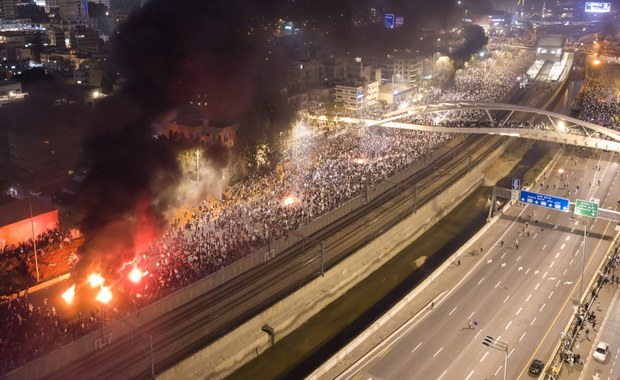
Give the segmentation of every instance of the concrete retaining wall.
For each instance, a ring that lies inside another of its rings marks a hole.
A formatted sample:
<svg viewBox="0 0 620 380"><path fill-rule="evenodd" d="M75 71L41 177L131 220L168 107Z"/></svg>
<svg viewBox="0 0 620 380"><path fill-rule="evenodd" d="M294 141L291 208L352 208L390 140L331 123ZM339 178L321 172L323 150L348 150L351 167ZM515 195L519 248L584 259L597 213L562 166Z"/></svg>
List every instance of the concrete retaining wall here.
<svg viewBox="0 0 620 380"><path fill-rule="evenodd" d="M225 377L244 364L252 360L271 345L269 337L261 329L263 325L268 324L275 329L276 340L283 338L361 281L429 229L439 220L453 209L476 188L483 182L483 173L505 150L507 143L493 153L480 165L429 203L420 208L417 213L413 214L353 255L344 260L322 277L314 280L293 294L256 316L246 323L199 352L158 376L159 380L201 378L215 379Z"/></svg>

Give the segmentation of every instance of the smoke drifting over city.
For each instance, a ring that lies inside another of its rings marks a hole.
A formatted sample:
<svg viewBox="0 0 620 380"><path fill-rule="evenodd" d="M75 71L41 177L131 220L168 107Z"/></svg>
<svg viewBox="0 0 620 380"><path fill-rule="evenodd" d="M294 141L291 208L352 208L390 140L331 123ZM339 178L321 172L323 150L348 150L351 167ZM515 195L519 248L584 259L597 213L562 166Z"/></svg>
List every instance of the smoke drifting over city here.
<svg viewBox="0 0 620 380"><path fill-rule="evenodd" d="M207 97L209 117L218 120L235 120L240 118L252 101L257 87L255 80L260 62L265 60L260 39L248 36L253 21L247 17L259 18L267 9L252 9L251 5L233 1L176 1L174 8L165 0L150 2L132 14L118 32L115 42L115 57L126 82L123 91L102 105L100 114L94 124L94 135L84 145L85 155L92 168L82 192L85 215L82 227L86 240L80 251L80 260L77 267L78 280L97 268L111 277L120 266L132 260L140 246L160 236L166 226L164 213L175 200L181 174L176 158L177 153L172 145L154 137L153 124L166 122L175 116L178 106L186 104L198 94ZM227 151L216 146L207 153L208 162L220 171L227 163Z"/></svg>

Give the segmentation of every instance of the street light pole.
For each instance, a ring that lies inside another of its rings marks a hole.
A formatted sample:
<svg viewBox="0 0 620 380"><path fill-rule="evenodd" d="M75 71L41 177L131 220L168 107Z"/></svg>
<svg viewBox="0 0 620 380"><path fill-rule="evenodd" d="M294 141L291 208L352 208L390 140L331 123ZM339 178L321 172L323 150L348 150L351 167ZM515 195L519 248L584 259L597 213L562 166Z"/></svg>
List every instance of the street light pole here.
<svg viewBox="0 0 620 380"><path fill-rule="evenodd" d="M580 295L579 302L580 304L583 298L583 279L584 275L585 257L585 247L586 241L587 223L584 222L584 236L582 254L582 264L581 268L580 285Z"/></svg>
<svg viewBox="0 0 620 380"><path fill-rule="evenodd" d="M196 162L197 178L197 182L200 182L199 164L199 149L197 149L196 152Z"/></svg>
<svg viewBox="0 0 620 380"><path fill-rule="evenodd" d="M507 364L508 360L509 348L508 344L502 341L497 340L490 336L486 336L483 341L482 344L488 347L505 352L504 375L504 380L508 379L507 378Z"/></svg>

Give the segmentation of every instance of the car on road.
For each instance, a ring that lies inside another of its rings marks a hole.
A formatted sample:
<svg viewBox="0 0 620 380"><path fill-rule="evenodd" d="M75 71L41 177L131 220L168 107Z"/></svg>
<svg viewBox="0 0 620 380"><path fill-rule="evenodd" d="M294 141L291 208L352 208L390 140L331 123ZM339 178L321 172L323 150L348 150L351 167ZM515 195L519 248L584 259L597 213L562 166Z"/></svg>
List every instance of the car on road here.
<svg viewBox="0 0 620 380"><path fill-rule="evenodd" d="M606 361L609 351L609 344L608 344L604 342L599 342L595 349L593 354L593 358L597 361L602 362Z"/></svg>
<svg viewBox="0 0 620 380"><path fill-rule="evenodd" d="M544 364L545 363L540 360L536 359L534 359L530 365L528 372L533 375L540 375L542 372L544 368Z"/></svg>

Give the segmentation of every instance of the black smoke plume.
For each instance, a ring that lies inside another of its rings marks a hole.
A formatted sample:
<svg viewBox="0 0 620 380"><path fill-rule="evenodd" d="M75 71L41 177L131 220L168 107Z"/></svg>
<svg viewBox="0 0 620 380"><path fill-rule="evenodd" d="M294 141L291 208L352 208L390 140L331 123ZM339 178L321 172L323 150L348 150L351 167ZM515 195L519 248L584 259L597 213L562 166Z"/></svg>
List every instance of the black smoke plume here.
<svg viewBox="0 0 620 380"><path fill-rule="evenodd" d="M488 38L483 28L478 25L469 25L463 28L463 33L464 41L462 45L454 50L450 57L454 64L456 70L463 68L465 63L475 54L481 51L488 42Z"/></svg>
<svg viewBox="0 0 620 380"><path fill-rule="evenodd" d="M86 241L80 249L76 281L83 280L92 270L100 270L107 279L117 277L119 267L133 259L138 248L161 235L167 225L163 213L175 200L175 191L180 179L175 148L166 139L154 137L153 125L164 123L174 117L177 108L199 95L207 97L209 117L218 120L234 120L239 118L253 101L258 86L255 82L261 63L265 61L265 40L255 27L268 17L270 9L266 4L241 1L152 0L132 14L119 29L114 42L114 57L126 82L123 90L100 105L92 135L84 144L85 157L92 170L83 186L81 200L85 214L82 226ZM209 158L218 169L226 158L220 147L214 147Z"/></svg>

